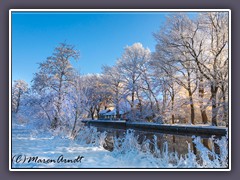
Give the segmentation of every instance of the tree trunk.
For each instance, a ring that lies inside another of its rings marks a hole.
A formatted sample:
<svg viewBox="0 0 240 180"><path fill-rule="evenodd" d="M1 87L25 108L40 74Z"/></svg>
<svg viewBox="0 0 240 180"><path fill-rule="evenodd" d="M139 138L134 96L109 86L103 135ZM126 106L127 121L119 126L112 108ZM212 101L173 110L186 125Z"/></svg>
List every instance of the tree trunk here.
<svg viewBox="0 0 240 180"><path fill-rule="evenodd" d="M20 99L21 95L19 91L18 95L17 104L15 112L17 113L19 109L20 103Z"/></svg>
<svg viewBox="0 0 240 180"><path fill-rule="evenodd" d="M225 121L226 125L227 128L228 126L228 113L226 103L226 97L225 93L226 93L224 85L222 83L222 91L223 97L222 95L223 103L223 110L224 112L223 121Z"/></svg>
<svg viewBox="0 0 240 180"><path fill-rule="evenodd" d="M140 113L141 119L142 117L142 111L143 113L142 105L142 101L140 96L139 95L138 90L136 94L139 102L138 105Z"/></svg>
<svg viewBox="0 0 240 180"><path fill-rule="evenodd" d="M159 103L154 93L151 88L149 83L147 82L149 81L146 81L148 88L148 89L152 95L156 103L157 111L159 114L160 110Z"/></svg>
<svg viewBox="0 0 240 180"><path fill-rule="evenodd" d="M91 117L91 119L94 120L94 109L92 107L90 111Z"/></svg>
<svg viewBox="0 0 240 180"><path fill-rule="evenodd" d="M93 121L94 119L94 112L91 112L91 117Z"/></svg>
<svg viewBox="0 0 240 180"><path fill-rule="evenodd" d="M131 103L132 101L131 105L131 109L135 108L134 107L134 91L132 91L132 98Z"/></svg>
<svg viewBox="0 0 240 180"><path fill-rule="evenodd" d="M192 95L193 93L191 89L191 75L188 69L187 72L187 76L188 74L187 79L187 89L189 96L190 105L191 117L191 124L195 124L194 120L195 118L195 113L193 101L193 97Z"/></svg>
<svg viewBox="0 0 240 180"><path fill-rule="evenodd" d="M61 73L60 82L58 89L58 95L57 106L56 104L57 111L53 121L53 127L54 129L59 125L61 113L62 97L62 83L63 73Z"/></svg>
<svg viewBox="0 0 240 180"><path fill-rule="evenodd" d="M153 103L150 99L150 105L152 112L152 116L154 119L155 116L153 104Z"/></svg>
<svg viewBox="0 0 240 180"><path fill-rule="evenodd" d="M116 104L115 102L116 108L116 118L119 119L120 119L119 105L119 101L117 97L116 99Z"/></svg>
<svg viewBox="0 0 240 180"><path fill-rule="evenodd" d="M172 124L175 124L175 120L174 111L174 96L175 96L173 91L171 98L171 102L172 108L171 106L172 112Z"/></svg>
<svg viewBox="0 0 240 180"><path fill-rule="evenodd" d="M163 103L161 112L164 118L165 115L166 105L166 103L167 99L166 101L167 97L166 94L166 90L163 90L163 101L162 105Z"/></svg>
<svg viewBox="0 0 240 180"><path fill-rule="evenodd" d="M205 108L203 104L204 94L203 79L204 78L200 77L199 88L199 95L200 99L199 104L200 102L200 108L202 120L203 124L207 124L208 123L208 119Z"/></svg>
<svg viewBox="0 0 240 180"><path fill-rule="evenodd" d="M208 118L206 112L206 110L204 109L201 108L203 108L205 107L200 107L201 109L201 112L202 120L203 124L207 124L208 122Z"/></svg>
<svg viewBox="0 0 240 180"><path fill-rule="evenodd" d="M58 120L56 116L55 116L51 124L51 127L52 129L56 129L57 128Z"/></svg>
<svg viewBox="0 0 240 180"><path fill-rule="evenodd" d="M77 108L75 112L75 117L74 124L72 129L71 136L73 138L75 138L76 134L76 130L75 130L78 117L78 113Z"/></svg>
<svg viewBox="0 0 240 180"><path fill-rule="evenodd" d="M97 115L97 119L100 119L100 114L99 116L100 108L100 104L96 109Z"/></svg>
<svg viewBox="0 0 240 180"><path fill-rule="evenodd" d="M191 111L191 124L195 124L194 120L195 118L195 111L193 102L192 93L190 89L188 90L189 94L190 107Z"/></svg>
<svg viewBox="0 0 240 180"><path fill-rule="evenodd" d="M155 100L157 108L157 111L159 114L160 110L159 103L157 99L155 97Z"/></svg>
<svg viewBox="0 0 240 180"><path fill-rule="evenodd" d="M217 126L217 105L216 101L217 97L217 88L216 86L212 84L211 87L212 101L212 126Z"/></svg>
<svg viewBox="0 0 240 180"><path fill-rule="evenodd" d="M134 81L135 77L135 76L132 77L133 83L132 81L133 85L132 84L133 88L132 86L131 100L131 110L135 109L134 108L134 106L135 96L134 98L135 92L135 79Z"/></svg>

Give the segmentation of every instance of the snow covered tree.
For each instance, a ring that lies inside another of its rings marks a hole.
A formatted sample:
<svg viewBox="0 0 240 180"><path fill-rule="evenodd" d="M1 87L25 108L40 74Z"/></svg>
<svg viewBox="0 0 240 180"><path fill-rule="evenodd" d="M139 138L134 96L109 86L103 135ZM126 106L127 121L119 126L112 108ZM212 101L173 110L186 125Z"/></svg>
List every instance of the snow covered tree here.
<svg viewBox="0 0 240 180"><path fill-rule="evenodd" d="M155 76L157 86L158 86L160 92L162 93L158 94L155 93L155 97L160 95L162 98L161 115L162 115L165 122L168 122L169 118L172 124L176 123L175 122L177 112L176 111L176 95L178 91L176 85L176 79L174 78L175 72L175 70L170 66L165 63L163 58L160 58L159 54L153 53L152 59L151 62L151 67L153 70L153 76Z"/></svg>
<svg viewBox="0 0 240 180"><path fill-rule="evenodd" d="M116 118L119 118L120 116L120 109L119 104L121 100L122 99L124 94L123 89L123 83L119 69L115 66L109 67L111 66L104 66L102 67L103 71L103 76L104 74L103 82L105 89L109 89L109 93L110 91L112 94L113 102L115 106L116 110Z"/></svg>
<svg viewBox="0 0 240 180"><path fill-rule="evenodd" d="M52 120L52 128L56 128L61 122L62 110L62 105L64 98L67 93L66 91L67 87L72 86L73 84L73 79L74 69L69 61L73 59L77 60L79 56L79 51L75 50L74 46L66 44L67 43L60 43L58 47L55 48L52 56L48 57L46 61L39 64L39 72L35 74L33 81L33 89L35 89L40 95L44 93L45 92L53 92L54 94L54 102L53 102L55 114L53 119Z"/></svg>
<svg viewBox="0 0 240 180"><path fill-rule="evenodd" d="M193 93L196 91L197 87L196 70L195 65L192 60L192 56L188 52L186 46L185 48L185 43L189 41L187 36L191 36L194 33L188 28L192 26L191 20L185 15L180 14L178 15L174 15L169 17L165 27L159 33L155 33L154 36L157 41L156 51L154 54L154 59L158 61L161 68L165 71L167 75L174 79L176 83L183 87L188 92L190 109L191 109L191 123L194 124L195 115L195 111L193 97ZM171 69L171 73L169 73L169 69ZM157 63L152 63L155 64Z"/></svg>
<svg viewBox="0 0 240 180"><path fill-rule="evenodd" d="M23 95L28 91L28 84L23 80L15 80L12 87L12 111L16 113L19 111L20 104L22 100Z"/></svg>
<svg viewBox="0 0 240 180"><path fill-rule="evenodd" d="M151 55L150 51L148 48L144 48L141 43L136 43L131 46L128 46L125 48L121 58L117 61L117 66L119 69L122 76L123 81L125 85L126 89L128 89L130 94L131 98L130 104L132 109L134 108L134 105L136 98L138 87L138 83L143 72L142 73L142 68L146 62L150 60Z"/></svg>
<svg viewBox="0 0 240 180"><path fill-rule="evenodd" d="M76 137L78 130L78 128L77 130L79 120L85 116L85 97L83 92L84 84L81 76L77 73L74 75L73 86L70 86L67 90L68 92L64 101L63 104L64 109L65 113L64 113L67 120L67 123L72 127L71 132L71 137L74 138Z"/></svg>
<svg viewBox="0 0 240 180"><path fill-rule="evenodd" d="M25 105L27 109L27 114L34 118L43 120L41 123L41 124L45 124L45 127L49 127L49 124L51 127L52 120L54 117L55 116L54 105L53 105L55 93L51 92L42 92L41 94L37 93L34 89L30 89L30 93L29 91L27 98L26 96L26 101ZM44 120L47 120L46 123Z"/></svg>
<svg viewBox="0 0 240 180"><path fill-rule="evenodd" d="M112 99L111 92L109 92L105 85L103 80L103 76L99 74L87 74L89 75L82 76L83 87L82 88L82 93L85 98L84 97L85 110L88 112L91 119L95 119L94 118L96 114L99 119L99 113L101 109L101 108L105 108L108 103L112 101Z"/></svg>
<svg viewBox="0 0 240 180"><path fill-rule="evenodd" d="M195 51L191 51L191 52L195 58L194 59L201 74L209 81L211 89L212 114L212 125L217 126L217 117L220 103L218 102L217 95L220 89L222 92L223 104L225 120L226 121L227 112L226 109L226 96L228 85L228 59L229 61L228 52L228 31L229 33L228 24L228 13L224 12L210 12L208 13L202 13L199 17L198 21L201 32L205 39L201 41L201 49L206 52L204 55L203 60L197 57Z"/></svg>
<svg viewBox="0 0 240 180"><path fill-rule="evenodd" d="M139 90L137 94L139 97L140 93L142 98L142 103L150 106L150 109L146 107L144 108L147 109L148 109L148 113L143 114L143 117L148 118L146 119L157 121L161 121L162 119L161 115L160 114L160 104L158 96L159 96L160 88L158 80L158 77L155 76L155 72L151 65L151 60L149 57L149 59L140 69L142 73L140 77L140 81L138 84L138 88Z"/></svg>
<svg viewBox="0 0 240 180"><path fill-rule="evenodd" d="M226 102L225 90L228 86L226 80L228 79L227 75L228 55L228 17L227 13L216 12L212 13L203 13L196 18L190 18L185 14L176 14L169 16L166 23L159 33L155 33L155 37L158 43L156 47L156 53L163 55L158 57L165 63L175 69L176 73L174 75L176 82L188 91L191 110L191 122L194 123L195 111L193 97L193 93L199 88L199 92L200 98L203 98L204 87L203 84L205 78L207 80L211 88L210 93L211 91L212 117L212 125L217 125L217 118L219 107L219 100L217 103L217 99L222 81L224 85L223 88L222 101ZM205 124L207 121L206 110L206 105L203 105L203 100L200 101L202 119ZM226 110L226 105L222 107ZM162 65L163 69L164 65Z"/></svg>

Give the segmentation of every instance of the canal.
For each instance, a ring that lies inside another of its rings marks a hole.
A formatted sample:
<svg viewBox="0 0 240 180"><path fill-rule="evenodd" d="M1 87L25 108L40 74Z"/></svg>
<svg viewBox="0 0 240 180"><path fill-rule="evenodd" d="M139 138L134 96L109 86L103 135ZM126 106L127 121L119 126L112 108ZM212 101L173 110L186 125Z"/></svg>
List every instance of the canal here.
<svg viewBox="0 0 240 180"><path fill-rule="evenodd" d="M119 139L124 139L126 136L127 131L132 131L140 146L147 142L149 143L149 147L152 153L156 153L156 149L160 150L162 152L166 151L166 148L165 144L167 144L167 148L168 153L176 153L179 155L186 155L189 151L189 146L191 150L198 158L199 156L199 150L197 150L196 145L194 142L196 138L197 137L204 147L210 151L214 151L216 154L220 154L220 148L218 144L216 143L217 141L222 139L223 136L208 135L200 134L187 134L185 135L181 133L181 134L166 132L162 133L158 132L149 132L141 130L127 130L122 128L120 129L108 127L96 126L97 130L102 133L107 132L104 145L103 146L106 150L113 151L114 147L115 141L119 141ZM120 145L121 147L121 143L117 143Z"/></svg>

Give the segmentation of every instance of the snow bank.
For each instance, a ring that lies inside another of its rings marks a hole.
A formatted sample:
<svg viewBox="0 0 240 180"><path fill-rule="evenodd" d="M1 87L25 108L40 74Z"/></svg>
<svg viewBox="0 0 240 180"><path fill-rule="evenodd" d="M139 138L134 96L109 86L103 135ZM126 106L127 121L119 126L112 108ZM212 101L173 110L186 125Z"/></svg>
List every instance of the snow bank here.
<svg viewBox="0 0 240 180"><path fill-rule="evenodd" d="M40 132L27 127L26 125L14 125L12 132L12 156L21 154L27 156L38 156L39 158L52 159L62 156L73 159L79 156L83 156L81 163L19 163L13 162L12 166L15 168L228 168L228 140L225 136L219 140L212 139L212 143L216 143L220 148L220 154L214 152L214 149L210 150L204 147L199 137L195 137L194 142L199 153L199 157L192 152L190 144L186 142L188 149L188 153L184 155L170 152L169 153L167 141L163 144L163 148L161 151L157 146L158 140L156 136L155 136L153 141L146 139L140 144L138 141L138 137L133 130L127 130L123 137L113 137L113 150L111 151L104 149L105 140L108 132L99 132L96 128L83 126L80 130L78 135L75 140L70 139L65 137L53 134L50 132Z"/></svg>

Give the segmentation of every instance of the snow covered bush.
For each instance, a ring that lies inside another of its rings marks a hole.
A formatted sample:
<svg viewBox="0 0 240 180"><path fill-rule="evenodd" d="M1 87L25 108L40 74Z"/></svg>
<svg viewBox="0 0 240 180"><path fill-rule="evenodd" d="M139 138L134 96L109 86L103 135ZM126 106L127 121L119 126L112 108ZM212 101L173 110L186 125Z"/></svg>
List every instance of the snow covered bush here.
<svg viewBox="0 0 240 180"><path fill-rule="evenodd" d="M28 84L23 80L15 80L12 87L12 112L18 113L16 112L18 112L24 96L27 93L28 89Z"/></svg>
<svg viewBox="0 0 240 180"><path fill-rule="evenodd" d="M91 146L98 146L103 147L104 141L105 143L106 134L107 134L106 132L102 132L102 133L97 131L97 128L91 127L82 126L79 130L79 132L75 139L77 141L81 144L87 144Z"/></svg>
<svg viewBox="0 0 240 180"><path fill-rule="evenodd" d="M186 146L188 147L188 152L185 154L179 154L176 152L170 152L168 142L164 142L162 148L159 147L158 142L158 138L154 135L153 142L146 138L139 142L139 135L136 135L135 130L127 130L123 137L118 137L114 136L112 140L113 146L113 150L111 155L119 160L121 165L125 167L134 167L134 165L141 163L141 167L145 167L168 168L228 168L228 140L225 136L220 139L216 139L212 138L210 142L213 148L211 149L206 148L201 141L201 137L193 137L193 143L196 145L197 153L192 150L190 143L186 142ZM87 144L90 146L104 147L106 136L107 138L107 131L101 132L97 131L97 128L93 127L83 127L79 132L76 140L81 144ZM219 148L220 153L216 152L214 148L215 143ZM131 159L131 162L128 161Z"/></svg>

